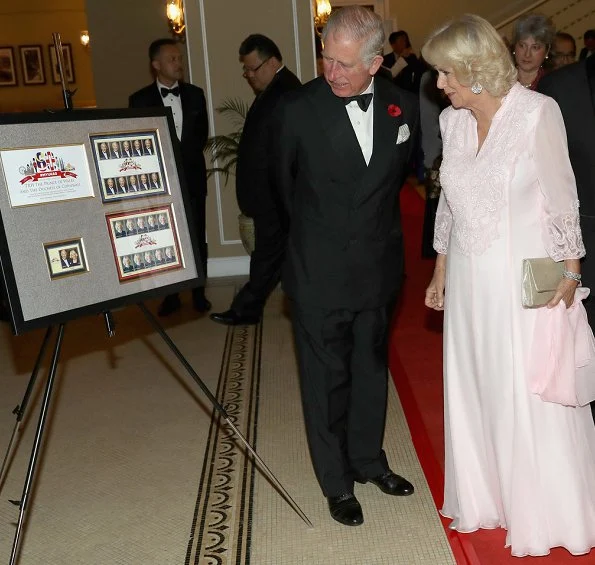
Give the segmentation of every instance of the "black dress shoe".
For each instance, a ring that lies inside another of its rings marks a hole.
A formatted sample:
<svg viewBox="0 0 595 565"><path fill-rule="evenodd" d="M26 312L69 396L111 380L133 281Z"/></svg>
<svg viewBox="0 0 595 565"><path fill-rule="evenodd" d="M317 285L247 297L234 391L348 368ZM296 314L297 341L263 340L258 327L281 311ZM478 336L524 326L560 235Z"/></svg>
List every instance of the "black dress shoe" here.
<svg viewBox="0 0 595 565"><path fill-rule="evenodd" d="M176 293L175 295L167 295L161 304L158 309L158 316L165 317L170 315L175 312L181 308L181 302L179 297Z"/></svg>
<svg viewBox="0 0 595 565"><path fill-rule="evenodd" d="M260 319L260 316L248 315L242 315L230 309L224 312L211 314L210 319L221 324L233 326L240 325L253 325L258 323Z"/></svg>
<svg viewBox="0 0 595 565"><path fill-rule="evenodd" d="M203 313L210 311L212 307L212 305L210 301L204 297L199 298L193 298L193 305L194 309L198 312Z"/></svg>
<svg viewBox="0 0 595 565"><path fill-rule="evenodd" d="M344 525L353 526L361 525L363 522L363 514L360 504L354 495L350 493L347 493L336 497L328 497L328 504L331 516L335 520Z"/></svg>
<svg viewBox="0 0 595 565"><path fill-rule="evenodd" d="M366 478L356 477L355 480L360 483L364 484L370 482L374 484L383 492L390 495L403 496L407 496L413 494L414 488L412 484L404 478L389 470L382 475L372 478Z"/></svg>

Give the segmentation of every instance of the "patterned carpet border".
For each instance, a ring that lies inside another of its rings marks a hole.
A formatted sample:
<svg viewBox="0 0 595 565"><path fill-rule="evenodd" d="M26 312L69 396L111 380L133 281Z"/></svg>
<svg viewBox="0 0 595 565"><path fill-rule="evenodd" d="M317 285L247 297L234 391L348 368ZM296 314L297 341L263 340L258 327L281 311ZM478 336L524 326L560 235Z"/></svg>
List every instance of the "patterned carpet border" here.
<svg viewBox="0 0 595 565"><path fill-rule="evenodd" d="M185 565L248 565L250 561L251 527L252 521L255 467L245 447L219 413L214 411L210 426L186 556ZM255 450L256 448L262 338L262 324L255 326L242 326L230 327L227 332L216 397L219 403L223 406L231 421Z"/></svg>

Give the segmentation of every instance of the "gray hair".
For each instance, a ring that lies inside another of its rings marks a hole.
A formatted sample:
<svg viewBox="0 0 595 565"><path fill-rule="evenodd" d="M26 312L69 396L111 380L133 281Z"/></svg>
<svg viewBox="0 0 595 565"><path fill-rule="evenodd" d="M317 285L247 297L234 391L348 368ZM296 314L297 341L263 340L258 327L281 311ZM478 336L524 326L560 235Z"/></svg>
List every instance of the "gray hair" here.
<svg viewBox="0 0 595 565"><path fill-rule="evenodd" d="M382 56L385 39L384 27L381 17L369 9L359 6L347 6L332 11L328 21L322 32L322 39L323 45L328 34L344 36L356 42L363 41L361 56L363 63L367 66L371 65L373 60L377 56Z"/></svg>
<svg viewBox="0 0 595 565"><path fill-rule="evenodd" d="M512 37L512 43L513 47L519 41L531 36L538 42L548 47L552 45L555 34L555 28L550 18L542 14L532 13L521 17L515 22Z"/></svg>

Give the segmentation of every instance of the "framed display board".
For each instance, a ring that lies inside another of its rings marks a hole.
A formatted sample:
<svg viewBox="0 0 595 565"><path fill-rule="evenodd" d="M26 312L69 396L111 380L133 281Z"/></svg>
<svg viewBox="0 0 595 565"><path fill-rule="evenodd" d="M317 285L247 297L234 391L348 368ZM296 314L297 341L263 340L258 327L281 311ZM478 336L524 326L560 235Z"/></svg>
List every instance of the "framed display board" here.
<svg viewBox="0 0 595 565"><path fill-rule="evenodd" d="M170 109L67 111L51 114L0 114L0 266L15 334L134 303L153 297L205 284L192 219L188 216L189 198L177 169L181 160Z"/></svg>

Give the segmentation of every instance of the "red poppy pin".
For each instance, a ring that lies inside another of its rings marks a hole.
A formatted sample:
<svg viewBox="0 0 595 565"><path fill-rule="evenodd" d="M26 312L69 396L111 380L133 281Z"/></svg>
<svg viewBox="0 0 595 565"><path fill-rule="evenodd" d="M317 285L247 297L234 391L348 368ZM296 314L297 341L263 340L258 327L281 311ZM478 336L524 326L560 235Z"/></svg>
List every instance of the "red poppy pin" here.
<svg viewBox="0 0 595 565"><path fill-rule="evenodd" d="M397 117L401 115L402 112L400 107L394 104L390 104L388 107L388 111L389 115L393 117Z"/></svg>

